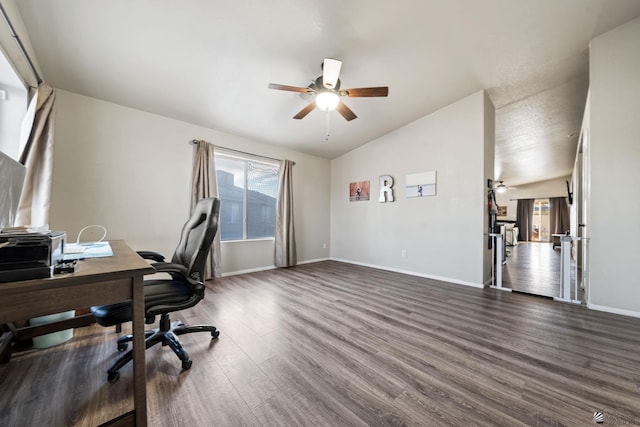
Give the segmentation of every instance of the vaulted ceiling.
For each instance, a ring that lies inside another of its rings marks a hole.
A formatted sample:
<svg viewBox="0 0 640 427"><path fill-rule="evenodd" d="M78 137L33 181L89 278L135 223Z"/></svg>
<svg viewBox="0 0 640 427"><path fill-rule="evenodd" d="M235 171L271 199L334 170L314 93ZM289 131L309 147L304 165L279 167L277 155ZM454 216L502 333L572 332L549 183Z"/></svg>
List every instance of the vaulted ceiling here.
<svg viewBox="0 0 640 427"><path fill-rule="evenodd" d="M194 0L180 1L158 0L19 0L18 5L43 76L51 86L276 145L280 145L331 159L484 88L496 107L496 178L513 186L571 174L588 86L588 42L594 37L640 15L640 0L350 0L249 0L227 1ZM343 99L359 118L348 123L335 111L328 114L316 109L302 120L291 119L308 101L298 93L268 90L269 82L304 87L321 74L321 63L325 56L343 61L340 77L343 87L389 86L389 97Z"/></svg>

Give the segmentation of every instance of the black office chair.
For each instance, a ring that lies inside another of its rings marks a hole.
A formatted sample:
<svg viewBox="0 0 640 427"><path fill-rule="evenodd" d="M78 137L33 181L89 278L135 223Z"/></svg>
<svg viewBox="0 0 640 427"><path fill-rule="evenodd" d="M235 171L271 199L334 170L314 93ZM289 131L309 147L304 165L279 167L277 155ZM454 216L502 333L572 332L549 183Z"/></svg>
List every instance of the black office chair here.
<svg viewBox="0 0 640 427"><path fill-rule="evenodd" d="M213 340L220 335L215 326L200 325L196 326L186 326L181 321L170 322L169 313L195 306L204 296L205 289L204 278L206 260L218 227L220 200L216 198L207 198L199 201L193 211L190 218L183 227L180 241L176 249L171 262L164 262L164 258L160 253L145 251L137 252L143 258L155 261L152 265L158 273L169 273L170 279L152 279L144 281L145 309L145 323L150 324L155 323L155 316L160 315L159 328L145 331L145 343L147 349L156 344L168 345L181 360L183 370L188 370L193 363L177 336L193 332L210 332ZM100 325L105 326L118 325L132 320L132 305L130 301L102 306L92 307L91 311ZM133 354L131 349L116 361L108 371L108 382L116 382L120 376L119 369L131 360ZM117 340L118 351L125 351L133 335L124 335Z"/></svg>

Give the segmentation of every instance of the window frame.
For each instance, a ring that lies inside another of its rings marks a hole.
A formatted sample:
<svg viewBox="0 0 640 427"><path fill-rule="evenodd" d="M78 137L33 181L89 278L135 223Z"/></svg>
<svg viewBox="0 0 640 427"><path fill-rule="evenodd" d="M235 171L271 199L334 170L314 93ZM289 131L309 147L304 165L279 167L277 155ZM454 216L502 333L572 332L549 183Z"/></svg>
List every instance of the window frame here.
<svg viewBox="0 0 640 427"><path fill-rule="evenodd" d="M25 131L24 126L27 115L32 114L35 108L34 97L29 92L29 87L17 70L14 66L11 60L0 45L0 90L4 91L4 100L0 100L0 151L19 162L26 140L23 136Z"/></svg>

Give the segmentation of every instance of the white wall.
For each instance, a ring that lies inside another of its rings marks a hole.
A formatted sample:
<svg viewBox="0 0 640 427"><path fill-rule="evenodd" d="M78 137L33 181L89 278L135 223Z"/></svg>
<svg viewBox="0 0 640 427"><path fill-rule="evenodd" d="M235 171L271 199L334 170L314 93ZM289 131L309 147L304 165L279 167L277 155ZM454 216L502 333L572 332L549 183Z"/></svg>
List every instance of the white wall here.
<svg viewBox="0 0 640 427"><path fill-rule="evenodd" d="M517 212L517 199L541 199L555 197L567 197L566 181L572 182L572 178L569 174L569 176L522 185L509 189L505 193L496 193L496 201L498 205L507 207L507 216L498 216L498 220L515 220Z"/></svg>
<svg viewBox="0 0 640 427"><path fill-rule="evenodd" d="M125 239L135 250L155 250L170 256L178 241L181 227L188 217L193 153L192 139L203 139L217 145L269 157L290 159L296 162L294 169L294 202L298 258L301 262L329 257L328 248L323 250L323 244L329 242L329 160L253 141L175 120L57 89L57 108L51 219L51 228L67 231L69 239L74 239L81 227L90 224L102 224L108 228L108 239ZM273 240L253 242L222 243L222 273L273 267Z"/></svg>
<svg viewBox="0 0 640 427"><path fill-rule="evenodd" d="M409 124L331 161L331 258L438 278L464 284L482 285L486 279L484 264L486 241L486 179L493 175L493 157L485 162L487 150L484 134L493 135L493 129L485 131L485 110L493 117L493 108L483 92L478 92L438 111ZM405 198L405 175L427 171L437 171L437 195L433 197ZM348 195L349 182L370 180L372 197L369 201L350 202ZM395 203L378 203L379 175L392 175L395 181ZM401 250L406 250L406 257L401 256ZM494 120L487 120L492 128Z"/></svg>
<svg viewBox="0 0 640 427"><path fill-rule="evenodd" d="M590 43L590 120L589 124L590 144L591 197L588 215L591 223L587 225L590 238L590 306L628 312L640 317L640 276L637 269L640 264L640 251L637 246L640 239L640 202L638 186L640 179L640 17L596 38Z"/></svg>

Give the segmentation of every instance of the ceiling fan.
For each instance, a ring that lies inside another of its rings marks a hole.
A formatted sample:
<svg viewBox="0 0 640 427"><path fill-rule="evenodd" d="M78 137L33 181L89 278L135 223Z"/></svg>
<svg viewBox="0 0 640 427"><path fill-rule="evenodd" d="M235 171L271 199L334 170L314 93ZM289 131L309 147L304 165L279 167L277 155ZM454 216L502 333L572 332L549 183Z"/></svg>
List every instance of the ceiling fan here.
<svg viewBox="0 0 640 427"><path fill-rule="evenodd" d="M503 181L498 181L499 183L495 188L496 192L501 193L503 193L507 191L508 190L516 189L516 187L507 187L504 183Z"/></svg>
<svg viewBox="0 0 640 427"><path fill-rule="evenodd" d="M317 107L326 111L335 109L348 121L358 118L353 111L342 102L339 98L344 96L353 97L384 97L388 96L388 87L372 87L362 88L340 89L341 82L339 76L342 63L341 61L329 58L325 58L322 67L322 76L318 77L307 88L270 83L268 87L272 89L296 92L313 96L313 100L293 117L295 119L302 119L314 109Z"/></svg>

